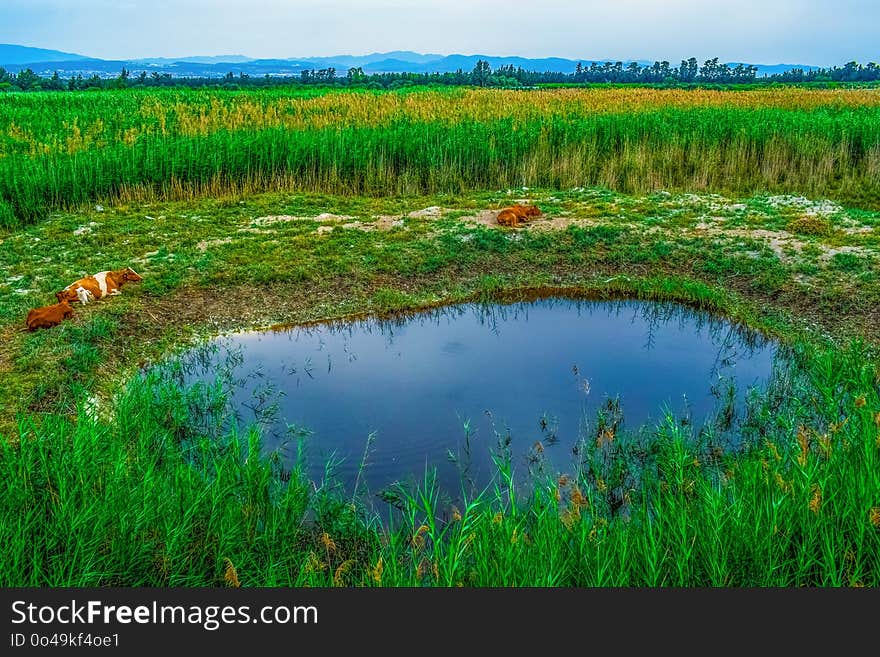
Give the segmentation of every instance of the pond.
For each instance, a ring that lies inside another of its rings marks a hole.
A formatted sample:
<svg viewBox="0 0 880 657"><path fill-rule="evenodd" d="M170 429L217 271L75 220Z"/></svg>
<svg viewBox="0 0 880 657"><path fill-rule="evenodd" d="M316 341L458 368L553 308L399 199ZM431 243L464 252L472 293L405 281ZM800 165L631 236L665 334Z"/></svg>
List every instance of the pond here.
<svg viewBox="0 0 880 657"><path fill-rule="evenodd" d="M492 482L500 462L509 463L516 479L535 474L536 467L551 474L570 471L579 446L599 446L627 433L645 435L664 420L693 427L713 427L713 433L735 448L749 398L767 387L780 347L759 334L712 315L675 304L634 301L595 301L552 298L505 304L466 304L386 319L370 319L295 327L280 331L239 333L216 339L207 356L194 360L186 370L185 383L192 384L222 375L239 425L258 422L266 437L265 449L278 451L287 467L298 461L316 483L332 478L350 490L366 488L372 494L397 481L419 480L434 470L439 488L456 494L465 482L477 489Z"/></svg>

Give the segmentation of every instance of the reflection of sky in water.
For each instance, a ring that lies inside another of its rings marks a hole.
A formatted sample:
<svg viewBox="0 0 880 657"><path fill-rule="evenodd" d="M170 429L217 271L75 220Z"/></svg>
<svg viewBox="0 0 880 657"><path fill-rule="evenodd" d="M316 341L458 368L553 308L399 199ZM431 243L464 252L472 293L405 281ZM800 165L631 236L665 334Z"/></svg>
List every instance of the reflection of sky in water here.
<svg viewBox="0 0 880 657"><path fill-rule="evenodd" d="M255 409L277 402L276 416L263 421L270 438L268 448L282 445L287 423L312 430L308 445L311 475L318 478L331 453L342 460L335 474L347 483L354 481L369 433L376 432L364 478L373 491L397 479L420 478L427 468L437 467L441 486L456 491L460 477L446 455L461 448L467 421L471 431L472 469L484 484L492 474L490 451L509 430L515 469L525 470L524 455L534 443L554 433L558 441L544 452L559 470L565 470L574 444L595 426L595 413L607 396L619 395L626 425L630 429L658 420L666 408L679 417L688 412L697 426L710 419L731 381L735 380L741 405L747 387L766 383L775 349L769 344L718 319L673 305L638 302L580 302L556 299L487 307L469 304L394 321L370 321L292 329L286 332L238 334L223 340L226 347L242 350L236 376L249 375L235 393L234 402L243 422L253 421ZM281 447L291 462L296 455L295 443ZM190 378L208 378L202 372Z"/></svg>

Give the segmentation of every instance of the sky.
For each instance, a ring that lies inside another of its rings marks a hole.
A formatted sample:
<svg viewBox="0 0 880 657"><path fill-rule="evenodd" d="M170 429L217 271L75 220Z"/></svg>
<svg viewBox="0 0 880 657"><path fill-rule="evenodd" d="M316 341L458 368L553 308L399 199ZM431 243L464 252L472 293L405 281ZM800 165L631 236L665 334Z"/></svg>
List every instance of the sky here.
<svg viewBox="0 0 880 657"><path fill-rule="evenodd" d="M236 54L259 58L283 58L409 50L425 53L542 57L556 56L574 59L667 60L675 63L690 56L764 64L787 63L823 65L880 60L880 0L871 0L546 0L522 2L518 0L0 0L0 42L54 49L108 59Z"/></svg>

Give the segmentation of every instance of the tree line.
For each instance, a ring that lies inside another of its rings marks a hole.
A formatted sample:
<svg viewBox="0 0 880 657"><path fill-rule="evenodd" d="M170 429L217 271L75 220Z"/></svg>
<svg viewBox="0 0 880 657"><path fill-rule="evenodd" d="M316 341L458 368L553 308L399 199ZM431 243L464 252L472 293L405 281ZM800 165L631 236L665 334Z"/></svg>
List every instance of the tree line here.
<svg viewBox="0 0 880 657"><path fill-rule="evenodd" d="M755 65L721 63L717 57L699 64L696 58L683 59L677 67L666 61L656 61L652 64L605 62L578 63L574 72L538 72L508 65L492 69L487 61L479 60L471 71L460 70L442 73L416 73L404 72L367 74L360 68L351 68L342 74L334 68L308 69L295 76L252 76L242 72L237 75L230 72L221 78L195 77L175 77L168 73L142 71L135 76L124 67L117 77L104 78L95 74L86 78L80 75L63 78L56 72L50 77L42 77L28 68L16 74L0 68L0 91L16 91L114 89L137 87L223 87L230 88L293 85L324 85L391 89L420 85L501 87L525 87L546 84L645 84L665 86L720 84L795 84L816 82L843 83L871 82L880 80L880 65L872 62L865 65L852 61L840 66L812 69L795 68L784 72L758 77Z"/></svg>

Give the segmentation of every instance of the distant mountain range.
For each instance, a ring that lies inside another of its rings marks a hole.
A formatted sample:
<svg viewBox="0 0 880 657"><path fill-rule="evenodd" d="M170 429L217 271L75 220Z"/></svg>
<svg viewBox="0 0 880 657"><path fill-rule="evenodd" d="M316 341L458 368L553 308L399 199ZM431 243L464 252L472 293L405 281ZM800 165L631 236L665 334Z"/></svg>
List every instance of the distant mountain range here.
<svg viewBox="0 0 880 657"><path fill-rule="evenodd" d="M108 60L57 51L0 43L0 66L14 73L29 68L39 75L50 76L57 71L61 77L80 76L116 77L123 67L135 75L142 71L164 73L177 77L222 77L230 72L236 75L243 73L253 76L287 76L300 74L303 70L335 68L338 75L344 75L349 68L361 67L364 73L413 72L417 73L471 71L479 59L487 61L493 69L509 65L537 72L573 72L578 62L587 67L594 61L600 63L617 60L576 60L561 58L535 58L453 54L449 55L416 53L409 51L396 51L363 55L342 55L327 57L303 57L283 59L255 59L240 55L198 56L120 60ZM797 68L808 70L818 67L799 64L757 64L758 76L774 74ZM624 64L636 61L641 65L654 63L646 60L626 60ZM733 66L740 62L729 62Z"/></svg>

